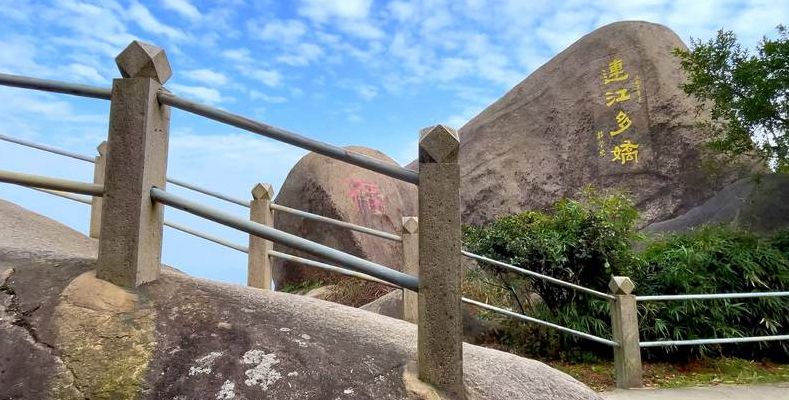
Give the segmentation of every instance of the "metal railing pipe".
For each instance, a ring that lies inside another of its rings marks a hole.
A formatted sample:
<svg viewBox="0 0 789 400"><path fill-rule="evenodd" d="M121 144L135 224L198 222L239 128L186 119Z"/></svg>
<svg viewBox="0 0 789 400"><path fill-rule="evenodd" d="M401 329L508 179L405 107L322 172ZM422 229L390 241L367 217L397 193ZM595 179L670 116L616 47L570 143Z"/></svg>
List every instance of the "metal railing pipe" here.
<svg viewBox="0 0 789 400"><path fill-rule="evenodd" d="M165 91L159 91L158 96L160 103L167 105L245 130L286 143L332 158L380 173L393 178L414 184L418 184L419 177L417 172L398 166L371 157L299 135L280 128L275 127L215 108L184 99Z"/></svg>
<svg viewBox="0 0 789 400"><path fill-rule="evenodd" d="M71 193L58 191L54 190L44 189L32 187L30 189L57 196L68 199L74 201L89 205L92 203L90 197L86 197L77 195Z"/></svg>
<svg viewBox="0 0 789 400"><path fill-rule="evenodd" d="M481 261L496 265L513 271L531 276L562 286L570 288L602 298L614 300L615 296L581 286L555 278L528 270L509 264L472 253L465 250L461 252L464 256Z"/></svg>
<svg viewBox="0 0 789 400"><path fill-rule="evenodd" d="M157 188L152 188L150 193L153 200L207 219L280 244L318 256L348 267L350 269L361 272L411 290L418 291L418 282L417 278L369 261L279 230L241 218L232 215L191 201L172 194Z"/></svg>
<svg viewBox="0 0 789 400"><path fill-rule="evenodd" d="M179 180L173 178L167 177L167 182L188 189L213 197L223 200L245 207L250 208L250 202L228 196L221 193L210 190Z"/></svg>
<svg viewBox="0 0 789 400"><path fill-rule="evenodd" d="M704 339L682 340L665 340L646 342L641 342L639 347L661 347L670 346L693 345L718 344L737 343L757 342L783 340L789 340L789 335L775 335L773 336L739 337L740 338L722 338Z"/></svg>
<svg viewBox="0 0 789 400"><path fill-rule="evenodd" d="M299 216L306 219L324 222L359 232L395 241L402 241L401 237L395 234L382 231L331 218L308 212L272 203L270 207L274 210Z"/></svg>
<svg viewBox="0 0 789 400"><path fill-rule="evenodd" d="M272 250L268 252L270 256L315 267L345 275L379 283L389 286L399 288L399 286L383 280L373 277L369 275L328 264L317 261L296 256L293 255Z"/></svg>
<svg viewBox="0 0 789 400"><path fill-rule="evenodd" d="M248 253L248 249L246 246L240 245L194 229L185 226L177 223L165 220L162 224L169 227L183 232L218 244L244 253Z"/></svg>
<svg viewBox="0 0 789 400"><path fill-rule="evenodd" d="M29 174L0 170L0 182L10 183L33 188L48 189L66 192L83 194L94 196L103 196L104 190L102 186L94 184L61 179Z"/></svg>
<svg viewBox="0 0 789 400"><path fill-rule="evenodd" d="M785 297L789 296L789 291L781 291L779 292L763 292L741 293L727 293L705 294L664 295L635 296L637 301L661 301L684 300L695 300L718 299L752 298L775 297Z"/></svg>
<svg viewBox="0 0 789 400"><path fill-rule="evenodd" d="M0 73L0 85L21 88L50 92L68 94L77 96L101 99L106 100L110 100L111 96L111 88L96 87L85 85L68 83L59 81L50 80Z"/></svg>
<svg viewBox="0 0 789 400"><path fill-rule="evenodd" d="M84 161L90 162L94 162L94 158L89 156L49 146L28 141L0 134L0 140L6 141L28 147L34 148L48 152Z"/></svg>
<svg viewBox="0 0 789 400"><path fill-rule="evenodd" d="M610 340L562 326L508 310L470 299L463 297L462 300L465 303L470 304L489 310L515 318L553 328L567 333L610 346L619 346L616 342Z"/></svg>

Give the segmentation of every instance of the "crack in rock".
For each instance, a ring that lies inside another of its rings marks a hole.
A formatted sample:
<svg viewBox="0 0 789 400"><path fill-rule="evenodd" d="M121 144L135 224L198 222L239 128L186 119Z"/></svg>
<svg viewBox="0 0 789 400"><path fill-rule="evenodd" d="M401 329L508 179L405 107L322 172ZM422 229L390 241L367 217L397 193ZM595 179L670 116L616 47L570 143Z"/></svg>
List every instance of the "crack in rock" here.
<svg viewBox="0 0 789 400"><path fill-rule="evenodd" d="M43 350L48 354L55 359L56 364L60 365L69 376L72 383L70 386L85 400L89 399L77 385L76 373L65 363L57 353L57 349L52 345L40 340L38 334L28 318L35 312L40 309L41 303L28 310L22 311L19 298L15 290L10 284L11 277L16 270L13 268L9 268L0 275L0 293L6 294L9 298L9 304L4 310L5 314L11 316L11 325L21 328L27 333L29 342L33 345Z"/></svg>

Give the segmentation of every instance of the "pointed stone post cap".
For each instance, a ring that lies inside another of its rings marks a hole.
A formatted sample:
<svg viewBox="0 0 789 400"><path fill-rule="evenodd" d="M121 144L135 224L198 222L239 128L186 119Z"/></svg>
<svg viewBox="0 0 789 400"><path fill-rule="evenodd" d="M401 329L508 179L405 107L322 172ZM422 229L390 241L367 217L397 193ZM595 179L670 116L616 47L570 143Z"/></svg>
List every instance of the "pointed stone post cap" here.
<svg viewBox="0 0 789 400"><path fill-rule="evenodd" d="M410 216L408 217L402 217L402 232L405 234L413 234L418 233L418 217Z"/></svg>
<svg viewBox="0 0 789 400"><path fill-rule="evenodd" d="M630 278L626 277L620 277L614 276L609 283L609 288L613 294L618 295L629 295L634 288L634 284Z"/></svg>
<svg viewBox="0 0 789 400"><path fill-rule="evenodd" d="M107 153L106 154L107 148L107 141L102 141L97 147L98 154L101 156L105 156Z"/></svg>
<svg viewBox="0 0 789 400"><path fill-rule="evenodd" d="M261 199L266 200L271 200L274 194L272 185L265 183L257 183L253 188L251 192L254 199L259 200Z"/></svg>
<svg viewBox="0 0 789 400"><path fill-rule="evenodd" d="M419 153L419 161L430 163L449 163L457 161L459 145L459 140L458 133L452 128L440 125L430 127L420 130Z"/></svg>
<svg viewBox="0 0 789 400"><path fill-rule="evenodd" d="M125 78L132 78L145 77L153 79L162 85L172 76L172 71L168 60L164 50L154 45L135 40L130 44L117 56L115 60L121 74Z"/></svg>

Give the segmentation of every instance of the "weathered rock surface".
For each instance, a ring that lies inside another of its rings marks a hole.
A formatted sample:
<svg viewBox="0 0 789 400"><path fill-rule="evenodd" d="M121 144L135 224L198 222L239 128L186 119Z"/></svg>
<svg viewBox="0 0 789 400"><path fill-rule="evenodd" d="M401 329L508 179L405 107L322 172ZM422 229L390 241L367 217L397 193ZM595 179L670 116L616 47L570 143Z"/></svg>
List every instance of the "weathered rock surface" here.
<svg viewBox="0 0 789 400"><path fill-rule="evenodd" d="M420 398L412 376L405 369L415 357L416 328L411 324L341 305L304 297L234 286L193 278L165 268L160 279L132 293L95 278L93 250L79 239L71 249L60 233L76 234L56 223L0 200L0 398L61 399L338 399L393 399ZM494 350L464 345L466 382L471 399L598 399L594 393L572 378L541 363ZM58 243L62 259L39 243ZM9 221L28 221L21 230L9 227ZM17 246L26 242L33 251Z"/></svg>
<svg viewBox="0 0 789 400"><path fill-rule="evenodd" d="M399 233L402 216L416 215L416 187L380 174L310 152L293 167L276 197L277 204L302 210L391 233ZM370 235L280 212L276 212L274 227L401 271L401 249L399 243ZM306 267L299 263L276 260L274 264L274 280L277 287L287 284L296 284L313 279L319 279L327 283L335 283L349 278L324 272L313 267ZM356 305L361 305L376 298L391 288L381 287L377 290L371 289L359 290L363 298L356 299ZM347 147L352 151L392 163L396 165L395 161L378 151L362 147ZM290 249L275 245L276 250L298 255L308 258L315 257Z"/></svg>
<svg viewBox="0 0 789 400"><path fill-rule="evenodd" d="M696 125L695 102L682 92L679 86L684 80L678 61L671 53L672 49L686 47L677 35L664 26L645 22L619 22L602 27L582 38L548 62L469 122L460 131L460 157L464 223L484 223L499 215L546 207L562 197L573 197L589 184L599 188L620 188L633 193L645 224L677 216L708 199L719 189L736 179L738 172L731 168L723 168L713 172L702 165L707 160L701 149L706 136Z"/></svg>
<svg viewBox="0 0 789 400"><path fill-rule="evenodd" d="M751 231L759 233L768 233L781 229L789 227L789 175L783 174L769 174L764 176L741 179L727 186L711 198L702 204L677 217L667 220L654 223L644 228L644 232L669 232L684 231L705 224L730 224Z"/></svg>

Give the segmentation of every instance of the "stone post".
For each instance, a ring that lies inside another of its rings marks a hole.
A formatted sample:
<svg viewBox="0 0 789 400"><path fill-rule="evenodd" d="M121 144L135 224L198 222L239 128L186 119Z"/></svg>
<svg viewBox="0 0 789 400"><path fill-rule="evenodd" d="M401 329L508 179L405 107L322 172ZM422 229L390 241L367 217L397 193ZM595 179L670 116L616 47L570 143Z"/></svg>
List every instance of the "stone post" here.
<svg viewBox="0 0 789 400"><path fill-rule="evenodd" d="M419 244L418 221L418 217L402 217L402 233L403 272L413 276L419 276ZM418 323L418 293L407 289L403 289L403 320L413 323Z"/></svg>
<svg viewBox="0 0 789 400"><path fill-rule="evenodd" d="M164 50L144 42L134 41L116 57L116 63L123 78L113 80L110 115L105 175L105 191L103 202L97 268L97 277L123 287L132 288L157 279L160 271L162 238L163 206L152 201L149 193L152 187L165 189L169 130L170 108L157 102L157 92L171 75L171 69Z"/></svg>
<svg viewBox="0 0 789 400"><path fill-rule="evenodd" d="M639 332L636 299L631 293L634 288L634 283L627 277L612 277L609 287L616 299L611 302L612 327L614 340L619 344L614 350L614 358L616 377L616 384L618 388L635 388L642 387L642 368L639 341Z"/></svg>
<svg viewBox="0 0 789 400"><path fill-rule="evenodd" d="M91 202L91 214L89 232L89 237L98 239L100 234L102 203L103 205L102 197L93 196ZM93 183L104 186L107 146L107 141L103 141L97 148L98 154L95 158L94 169Z"/></svg>
<svg viewBox="0 0 789 400"><path fill-rule="evenodd" d="M249 235L248 272L248 286L264 289L271 289L272 275L272 267L269 253L273 248L273 242L253 235ZM273 198L273 189L271 185L258 183L252 190L253 199L250 205L250 220L268 226L273 227L273 215L270 205Z"/></svg>
<svg viewBox="0 0 789 400"><path fill-rule="evenodd" d="M419 153L419 183L418 194L419 216L419 255L418 370L420 380L432 385L450 399L465 399L463 379L461 292L461 233L458 155L459 141L457 133L453 129L440 125L424 129L420 132Z"/></svg>

